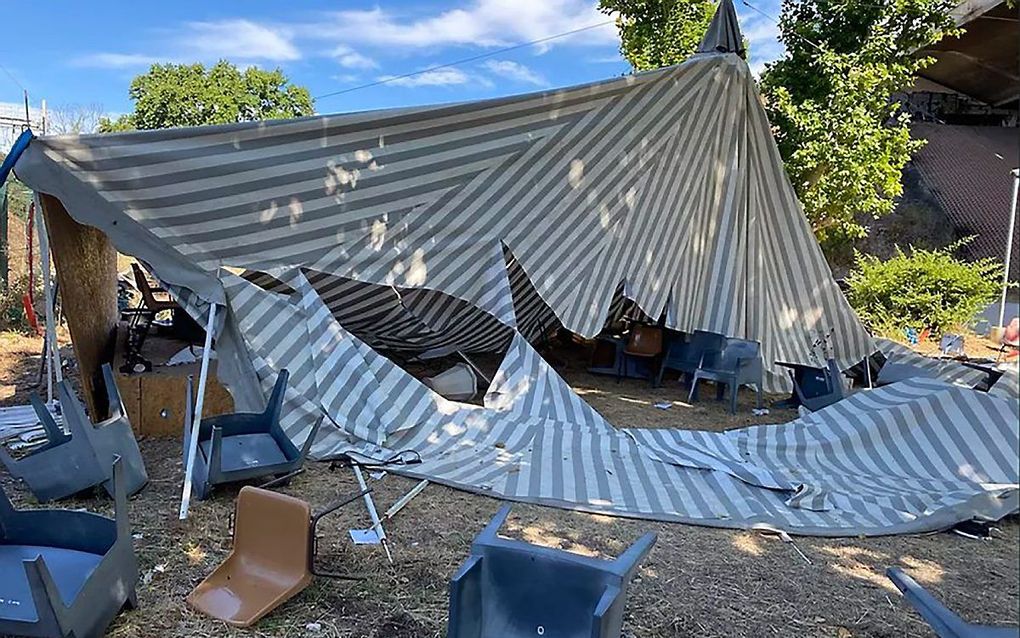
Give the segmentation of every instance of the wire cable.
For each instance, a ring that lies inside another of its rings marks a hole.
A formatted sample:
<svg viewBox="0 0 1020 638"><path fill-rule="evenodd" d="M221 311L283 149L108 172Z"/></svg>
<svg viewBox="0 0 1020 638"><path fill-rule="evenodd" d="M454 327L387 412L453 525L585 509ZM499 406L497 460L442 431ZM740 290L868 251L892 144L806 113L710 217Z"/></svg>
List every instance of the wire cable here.
<svg viewBox="0 0 1020 638"><path fill-rule="evenodd" d="M26 87L16 78L12 72L8 70L6 66L0 64L0 69L23 91L27 91Z"/></svg>
<svg viewBox="0 0 1020 638"><path fill-rule="evenodd" d="M313 98L315 101L363 89L381 85L398 80L409 78L422 74L483 59L504 53L532 46L597 28L612 24L616 20L609 20L549 36L527 42L437 65L432 66L416 71L395 76L390 76L368 83L320 95Z"/></svg>

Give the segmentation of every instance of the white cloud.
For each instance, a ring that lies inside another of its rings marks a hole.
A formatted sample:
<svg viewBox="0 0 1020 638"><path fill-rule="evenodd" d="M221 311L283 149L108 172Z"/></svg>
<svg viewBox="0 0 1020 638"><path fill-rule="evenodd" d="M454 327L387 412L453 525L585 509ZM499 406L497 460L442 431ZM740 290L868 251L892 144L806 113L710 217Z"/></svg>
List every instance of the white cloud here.
<svg viewBox="0 0 1020 638"><path fill-rule="evenodd" d="M541 86L548 86L546 79L528 67L515 61L505 60L488 60L482 65L491 72L502 77L519 82Z"/></svg>
<svg viewBox="0 0 1020 638"><path fill-rule="evenodd" d="M343 68L354 69L368 69L377 68L378 64L372 59L364 55L345 45L337 45L330 54Z"/></svg>
<svg viewBox="0 0 1020 638"><path fill-rule="evenodd" d="M301 54L292 41L291 35L284 29L262 25L243 18L208 22L193 22L187 24L185 30L177 39L177 43L194 56L201 59L222 58L245 60L290 61L300 59Z"/></svg>
<svg viewBox="0 0 1020 638"><path fill-rule="evenodd" d="M407 87L434 86L447 86L464 84L470 81L469 76L460 70L453 68L444 68L424 71L418 74L406 77L392 76L383 76L378 79L392 85Z"/></svg>
<svg viewBox="0 0 1020 638"><path fill-rule="evenodd" d="M594 2L582 0L473 0L461 8L446 10L430 16L411 18L377 8L370 10L348 10L329 13L325 19L305 26L302 32L313 37L374 45L419 48L447 45L465 45L491 47L530 41L605 22L611 19L598 11ZM585 31L555 42L593 43L598 44L615 42L616 32L614 25L608 24L602 27Z"/></svg>
<svg viewBox="0 0 1020 638"><path fill-rule="evenodd" d="M261 61L274 62L294 61L301 58L301 53L293 42L293 36L287 28L263 25L244 19L230 19L218 21L185 23L178 31L157 41L156 48L169 52L164 54L101 52L84 55L72 61L73 66L117 69L146 67L158 62L214 62L223 58L240 63Z"/></svg>
<svg viewBox="0 0 1020 638"><path fill-rule="evenodd" d="M167 60L153 56L142 54L104 53L86 54L71 61L74 66L115 69L128 68L147 67L154 63Z"/></svg>
<svg viewBox="0 0 1020 638"><path fill-rule="evenodd" d="M751 71L755 76L759 76L764 69L765 64L782 56L784 48L778 38L779 34L778 25L770 19L756 13L745 12L741 17L742 32L749 44L749 64Z"/></svg>

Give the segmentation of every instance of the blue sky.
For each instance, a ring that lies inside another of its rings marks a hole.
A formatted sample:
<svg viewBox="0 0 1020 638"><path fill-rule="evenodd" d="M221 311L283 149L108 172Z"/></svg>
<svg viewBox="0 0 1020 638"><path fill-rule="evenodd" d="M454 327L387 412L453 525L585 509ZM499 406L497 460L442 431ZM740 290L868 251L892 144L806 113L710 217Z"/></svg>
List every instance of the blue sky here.
<svg viewBox="0 0 1020 638"><path fill-rule="evenodd" d="M222 57L241 65L282 68L292 80L306 86L317 96L606 21L589 0L383 0L336 3L251 0L243 3L200 0L105 2L98 0L86 4L68 3L63 10L49 10L44 20L36 3L10 3L5 12L9 28L0 44L0 62L30 93L34 107L44 97L50 109L72 104L95 104L109 114L131 111L127 90L131 78L155 62L213 62ZM610 24L554 41L316 101L317 112L326 113L482 98L602 79L628 72L630 67L619 54L615 27ZM774 23L738 1L742 27L751 44L752 69L781 54ZM0 71L0 103L21 103L21 88ZM773 16L778 14L778 0L753 0L756 7Z"/></svg>

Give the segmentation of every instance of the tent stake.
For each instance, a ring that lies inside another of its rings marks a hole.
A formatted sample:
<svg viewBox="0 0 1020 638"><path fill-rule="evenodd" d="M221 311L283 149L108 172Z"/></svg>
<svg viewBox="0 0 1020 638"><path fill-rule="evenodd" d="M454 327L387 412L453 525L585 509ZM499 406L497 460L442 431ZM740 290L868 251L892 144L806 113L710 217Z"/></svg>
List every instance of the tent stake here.
<svg viewBox="0 0 1020 638"><path fill-rule="evenodd" d="M187 518L192 489L194 461L197 449L208 370L216 310L216 303L210 303L209 316L207 321L205 338L200 370L199 385L185 471L185 477L179 519L183 521Z"/></svg>
<svg viewBox="0 0 1020 638"><path fill-rule="evenodd" d="M367 509L373 524L370 529L375 530L384 549L390 564L394 563L386 541L386 535L373 501L370 494L365 480L363 474L359 465L353 463L352 467L361 490L364 492L363 498Z"/></svg>

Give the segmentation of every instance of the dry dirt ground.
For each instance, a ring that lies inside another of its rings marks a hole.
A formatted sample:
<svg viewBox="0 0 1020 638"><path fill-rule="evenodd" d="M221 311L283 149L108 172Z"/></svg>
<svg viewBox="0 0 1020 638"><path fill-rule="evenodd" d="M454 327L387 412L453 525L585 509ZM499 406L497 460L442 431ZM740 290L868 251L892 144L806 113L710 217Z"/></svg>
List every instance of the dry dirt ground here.
<svg viewBox="0 0 1020 638"><path fill-rule="evenodd" d="M1015 517L1000 523L996 538L979 542L948 533L865 539L795 538L795 543L811 563L778 539L748 532L610 518L517 504L504 531L511 536L586 554L614 556L646 530L658 532L658 542L630 588L624 634L631 638L678 636L932 636L882 575L885 567L898 564L971 621L1016 624L1020 602L1020 525ZM499 501L432 484L386 526L395 563L389 565L380 547L351 545L346 530L370 525L361 503L351 505L321 522L323 567L366 577L359 581L318 580L251 630L237 630L195 613L183 603L187 593L230 551L231 539L228 525L237 489L220 489L210 500L195 504L188 522L176 520L182 477L179 440L141 440L151 484L129 504L142 576L138 586L140 609L120 615L111 628L109 636L184 638L207 636L431 637L444 635L447 610L447 581L467 555L472 538L500 507ZM791 413L774 411L767 417L750 417L750 398L745 398L739 415L731 417L713 401L687 406L675 382L653 392L643 382L591 377L574 358L560 371L581 394L613 422L623 425L722 428L789 420ZM305 498L316 508L357 490L350 470L331 471L327 464L314 464L283 491ZM21 361L41 349L36 339L0 339L5 351L17 342L24 356L0 352L0 405L24 396L37 363ZM377 505L385 509L416 482L390 474L372 484ZM92 497L63 504L110 513L110 501ZM32 498L7 476L0 476L5 490L25 506ZM661 399L675 402L669 411L651 405Z"/></svg>

